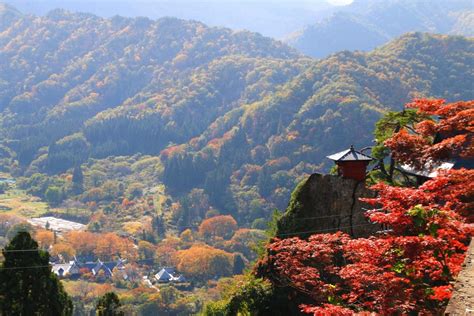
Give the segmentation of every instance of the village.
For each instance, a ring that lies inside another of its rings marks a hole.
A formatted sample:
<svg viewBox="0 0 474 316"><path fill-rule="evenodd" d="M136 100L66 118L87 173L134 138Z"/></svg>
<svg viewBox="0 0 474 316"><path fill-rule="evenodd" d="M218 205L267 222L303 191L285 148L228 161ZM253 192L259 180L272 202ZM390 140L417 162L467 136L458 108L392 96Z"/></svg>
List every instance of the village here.
<svg viewBox="0 0 474 316"><path fill-rule="evenodd" d="M95 261L89 260L81 260L74 256L72 260L67 261L60 255L52 257L50 262L53 273L62 279L69 279L73 280L84 279L95 282L107 282L115 280L132 281L140 280L144 285L159 290L155 285L166 284L180 284L182 288L189 284L185 276L177 272L174 267L155 267L153 259L143 259L132 262L126 259L119 258L111 261L103 261L97 257ZM83 224L50 216L29 219L27 222L36 227L53 231L55 236L72 231L81 231L87 227Z"/></svg>

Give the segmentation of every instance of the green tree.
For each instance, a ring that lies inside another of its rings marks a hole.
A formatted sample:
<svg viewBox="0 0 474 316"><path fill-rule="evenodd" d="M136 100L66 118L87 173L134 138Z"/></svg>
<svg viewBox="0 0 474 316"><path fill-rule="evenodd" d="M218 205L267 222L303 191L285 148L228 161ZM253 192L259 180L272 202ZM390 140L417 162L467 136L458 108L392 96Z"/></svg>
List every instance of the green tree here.
<svg viewBox="0 0 474 316"><path fill-rule="evenodd" d="M103 295L99 300L96 306L96 312L98 316L123 316L124 312L120 310L121 304L119 299L117 295L113 292L108 292Z"/></svg>
<svg viewBox="0 0 474 316"><path fill-rule="evenodd" d="M73 171L72 184L72 189L74 194L80 194L83 192L84 188L84 178L82 170L81 165L76 165Z"/></svg>
<svg viewBox="0 0 474 316"><path fill-rule="evenodd" d="M4 194L8 189L9 187L7 183L2 182L1 184L0 182L0 194Z"/></svg>
<svg viewBox="0 0 474 316"><path fill-rule="evenodd" d="M46 190L45 195L46 201L52 205L57 205L62 201L62 197L63 197L62 191L59 187L53 186L51 186Z"/></svg>
<svg viewBox="0 0 474 316"><path fill-rule="evenodd" d="M233 274L242 274L245 268L245 262L241 254L236 253L235 255L234 253L233 270Z"/></svg>
<svg viewBox="0 0 474 316"><path fill-rule="evenodd" d="M377 164L375 169L381 175L379 176L374 172L371 173L371 177L380 178L391 183L393 183L395 171L396 171L396 161L391 157L390 150L385 146L384 142L402 129L414 130L414 125L428 117L418 114L416 110L410 109L406 109L399 112L387 112L376 124L374 133L376 145L372 149L372 156L377 159L373 162Z"/></svg>
<svg viewBox="0 0 474 316"><path fill-rule="evenodd" d="M51 271L48 252L39 250L37 242L33 240L28 232L20 231L2 251L4 259L0 269L0 314L5 315L72 315L73 308L72 301L64 290L61 283Z"/></svg>

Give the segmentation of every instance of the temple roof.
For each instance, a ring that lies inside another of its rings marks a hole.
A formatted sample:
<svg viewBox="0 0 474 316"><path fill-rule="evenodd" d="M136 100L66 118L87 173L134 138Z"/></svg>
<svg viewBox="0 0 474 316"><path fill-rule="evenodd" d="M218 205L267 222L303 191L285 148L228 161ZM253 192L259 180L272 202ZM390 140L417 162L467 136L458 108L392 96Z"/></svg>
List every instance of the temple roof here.
<svg viewBox="0 0 474 316"><path fill-rule="evenodd" d="M360 152L355 150L353 146L351 145L349 149L327 156L328 159L330 159L334 161L369 161L373 160L373 158Z"/></svg>
<svg viewBox="0 0 474 316"><path fill-rule="evenodd" d="M417 176L421 176L427 178L432 178L436 177L441 170L449 170L454 168L455 164L454 162L441 162L443 163L433 164L426 164L424 168L422 169L418 169L406 164L400 166L403 171L409 174Z"/></svg>

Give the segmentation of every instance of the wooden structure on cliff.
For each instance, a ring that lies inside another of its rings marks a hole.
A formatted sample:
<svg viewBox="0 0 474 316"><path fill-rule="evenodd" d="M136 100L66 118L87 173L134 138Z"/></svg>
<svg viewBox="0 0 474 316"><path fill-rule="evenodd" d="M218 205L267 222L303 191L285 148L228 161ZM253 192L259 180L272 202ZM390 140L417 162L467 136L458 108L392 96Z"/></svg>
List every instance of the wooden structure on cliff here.
<svg viewBox="0 0 474 316"><path fill-rule="evenodd" d="M366 170L368 165L373 158L358 151L354 149L353 145L348 149L326 157L334 161L338 167L338 172L343 178L347 178L352 179L359 181L364 181L366 176Z"/></svg>

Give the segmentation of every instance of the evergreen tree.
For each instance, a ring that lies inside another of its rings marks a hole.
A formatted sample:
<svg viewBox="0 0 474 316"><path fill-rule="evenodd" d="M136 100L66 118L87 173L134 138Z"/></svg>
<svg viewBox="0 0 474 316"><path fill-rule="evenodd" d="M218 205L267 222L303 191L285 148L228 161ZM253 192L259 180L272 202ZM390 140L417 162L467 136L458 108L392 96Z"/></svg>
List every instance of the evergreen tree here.
<svg viewBox="0 0 474 316"><path fill-rule="evenodd" d="M242 274L245 269L245 262L241 255L240 254L236 254L234 255L233 268L233 274Z"/></svg>
<svg viewBox="0 0 474 316"><path fill-rule="evenodd" d="M48 252L38 249L38 245L36 241L32 239L29 233L21 230L2 251L5 259L0 268L0 314L5 315L72 315L72 302L63 288L61 283L51 271Z"/></svg>
<svg viewBox="0 0 474 316"><path fill-rule="evenodd" d="M81 194L83 191L83 186L84 178L82 170L81 165L76 165L73 171L72 183L73 183L72 189L74 194Z"/></svg>
<svg viewBox="0 0 474 316"><path fill-rule="evenodd" d="M166 228L165 221L163 215L158 215L160 216L154 216L152 219L152 228L159 238L164 238L166 234Z"/></svg>
<svg viewBox="0 0 474 316"><path fill-rule="evenodd" d="M62 202L63 198L63 193L61 189L61 188L55 186L51 186L46 190L45 194L45 198L48 203L52 206L56 206L60 204Z"/></svg>
<svg viewBox="0 0 474 316"><path fill-rule="evenodd" d="M103 295L99 300L96 306L96 312L98 316L123 316L124 312L120 310L121 304L119 299L117 295L113 292L108 292Z"/></svg>

